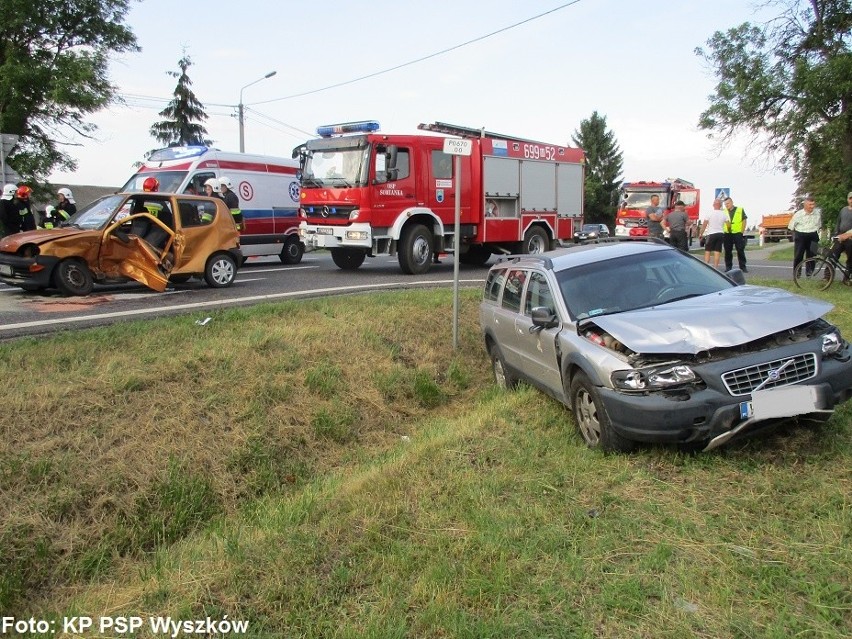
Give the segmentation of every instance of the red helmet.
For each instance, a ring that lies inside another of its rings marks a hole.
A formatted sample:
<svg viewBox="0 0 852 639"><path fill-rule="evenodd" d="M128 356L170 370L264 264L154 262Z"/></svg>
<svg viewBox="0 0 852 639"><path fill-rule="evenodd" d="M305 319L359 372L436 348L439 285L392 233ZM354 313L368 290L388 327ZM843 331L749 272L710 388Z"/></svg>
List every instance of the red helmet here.
<svg viewBox="0 0 852 639"><path fill-rule="evenodd" d="M149 177L144 180L143 185L143 192L154 192L158 191L160 185L158 179L154 177Z"/></svg>
<svg viewBox="0 0 852 639"><path fill-rule="evenodd" d="M17 198L22 199L29 199L32 192L31 188L25 185L19 187L16 192Z"/></svg>

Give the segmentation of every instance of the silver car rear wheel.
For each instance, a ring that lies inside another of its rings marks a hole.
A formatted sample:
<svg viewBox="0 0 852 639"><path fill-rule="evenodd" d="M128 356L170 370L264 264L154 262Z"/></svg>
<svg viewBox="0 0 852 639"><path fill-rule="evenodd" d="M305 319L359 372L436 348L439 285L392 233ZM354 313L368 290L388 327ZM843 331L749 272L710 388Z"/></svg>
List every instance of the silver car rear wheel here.
<svg viewBox="0 0 852 639"><path fill-rule="evenodd" d="M492 363L492 368L496 385L505 390L509 390L514 389L517 385L517 381L507 369L501 353L499 349L496 345L492 344L489 350Z"/></svg>

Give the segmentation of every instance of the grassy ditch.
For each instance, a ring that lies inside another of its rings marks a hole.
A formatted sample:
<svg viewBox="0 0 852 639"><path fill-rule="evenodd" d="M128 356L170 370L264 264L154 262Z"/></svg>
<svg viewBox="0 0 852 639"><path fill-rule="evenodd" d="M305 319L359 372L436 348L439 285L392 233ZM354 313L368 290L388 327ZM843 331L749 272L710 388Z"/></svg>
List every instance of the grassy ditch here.
<svg viewBox="0 0 852 639"><path fill-rule="evenodd" d="M562 405L527 387L506 395L493 388L477 325L478 291L462 292L461 349L451 351L451 295L449 290L368 295L222 311L204 328L191 317L136 323L0 345L0 373L6 381L0 448L0 611L20 617L58 618L68 614L249 620L248 636L315 637L728 637L849 636L852 632L852 407L846 406L820 429L791 428L763 440L740 443L712 454L688 456L660 447L625 456L605 456L585 449ZM823 295L839 305L829 318L852 336L848 289L834 287Z"/></svg>

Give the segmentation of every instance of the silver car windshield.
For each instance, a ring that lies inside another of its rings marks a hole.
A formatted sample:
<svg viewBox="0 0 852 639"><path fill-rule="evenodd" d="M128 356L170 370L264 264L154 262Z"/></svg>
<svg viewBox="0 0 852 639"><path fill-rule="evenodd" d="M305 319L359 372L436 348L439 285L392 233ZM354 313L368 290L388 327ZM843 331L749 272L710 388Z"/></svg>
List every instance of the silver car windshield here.
<svg viewBox="0 0 852 639"><path fill-rule="evenodd" d="M557 277L566 306L573 317L578 320L603 315L662 305L679 300L715 293L736 286L733 282L711 267L676 250L663 250L652 254L647 253L588 263L558 272Z"/></svg>

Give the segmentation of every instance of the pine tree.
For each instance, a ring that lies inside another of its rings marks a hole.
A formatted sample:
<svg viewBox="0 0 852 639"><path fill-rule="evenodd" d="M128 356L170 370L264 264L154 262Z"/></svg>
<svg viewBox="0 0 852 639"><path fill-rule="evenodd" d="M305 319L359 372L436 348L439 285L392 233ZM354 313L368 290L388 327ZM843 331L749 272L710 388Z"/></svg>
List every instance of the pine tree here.
<svg viewBox="0 0 852 639"><path fill-rule="evenodd" d="M616 193L620 183L623 164L623 155L617 143L613 132L607 129L606 116L599 116L595 110L589 119L581 121L579 129L572 135L572 142L585 151L586 161L584 216L587 222L613 224L615 216L616 200Z"/></svg>
<svg viewBox="0 0 852 639"><path fill-rule="evenodd" d="M178 63L181 72L169 71L168 74L178 79L172 99L159 115L166 119L156 123L150 128L150 134L160 143L167 146L198 144L211 144L210 140L205 139L208 134L207 129L200 123L208 119L203 106L190 88L192 83L187 72L192 63L190 57L184 54Z"/></svg>

